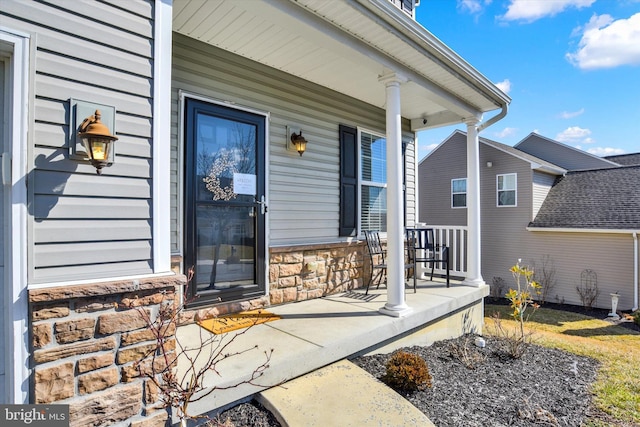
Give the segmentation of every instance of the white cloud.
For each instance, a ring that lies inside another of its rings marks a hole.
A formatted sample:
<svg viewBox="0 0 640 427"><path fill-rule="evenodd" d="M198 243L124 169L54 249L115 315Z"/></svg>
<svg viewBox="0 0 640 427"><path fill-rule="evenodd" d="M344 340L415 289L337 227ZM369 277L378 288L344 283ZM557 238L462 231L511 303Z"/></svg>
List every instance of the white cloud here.
<svg viewBox="0 0 640 427"><path fill-rule="evenodd" d="M501 138L506 138L515 135L517 131L517 128L510 127L506 127L501 131L493 133L496 137Z"/></svg>
<svg viewBox="0 0 640 427"><path fill-rule="evenodd" d="M503 81L495 83L495 87L496 86L506 94L507 94L510 92L511 88L511 83L509 79L508 79L503 80Z"/></svg>
<svg viewBox="0 0 640 427"><path fill-rule="evenodd" d="M586 150L588 153L603 157L605 156L625 154L625 150L619 148L607 147L597 147Z"/></svg>
<svg viewBox="0 0 640 427"><path fill-rule="evenodd" d="M573 126L575 127L570 127L561 132L557 134L555 139L560 142L576 144L581 143L590 144L595 142L590 136L592 132L588 129L581 128L577 126Z"/></svg>
<svg viewBox="0 0 640 427"><path fill-rule="evenodd" d="M574 118L583 114L585 110L583 109L585 108L581 108L580 110L574 112L570 112L564 111L559 114L559 117L563 119L569 119Z"/></svg>
<svg viewBox="0 0 640 427"><path fill-rule="evenodd" d="M472 14L477 14L483 11L485 5L489 5L492 0L457 0L457 8L463 11L466 11Z"/></svg>
<svg viewBox="0 0 640 427"><path fill-rule="evenodd" d="M582 28L577 29L578 32L583 31L578 50L573 53L567 53L566 57L569 62L582 69L612 68L622 65L640 65L640 12L627 19L614 20L610 15L593 15L589 22Z"/></svg>
<svg viewBox="0 0 640 427"><path fill-rule="evenodd" d="M590 6L597 0L511 0L506 13L499 18L508 21L521 21L529 23L548 16L553 16L563 11L568 8L573 7L579 9Z"/></svg>
<svg viewBox="0 0 640 427"><path fill-rule="evenodd" d="M439 145L438 143L432 143L434 144L430 144L424 147L423 147L422 151L426 154L429 153Z"/></svg>

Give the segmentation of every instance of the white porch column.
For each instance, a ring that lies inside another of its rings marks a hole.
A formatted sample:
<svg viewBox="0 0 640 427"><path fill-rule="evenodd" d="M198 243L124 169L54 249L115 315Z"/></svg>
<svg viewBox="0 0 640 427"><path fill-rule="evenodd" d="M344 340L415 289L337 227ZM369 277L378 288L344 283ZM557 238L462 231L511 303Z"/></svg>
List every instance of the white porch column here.
<svg viewBox="0 0 640 427"><path fill-rule="evenodd" d="M393 73L381 77L380 81L386 85L386 138L387 160L387 295L387 302L379 311L383 314L395 317L401 317L413 311L405 302L404 277L404 222L402 178L402 146L400 85L407 80L397 74Z"/></svg>
<svg viewBox="0 0 640 427"><path fill-rule="evenodd" d="M481 274L481 220L480 197L479 156L478 119L474 117L465 120L467 127L467 217L468 235L467 258L467 274L466 278L462 283L469 286L479 287L485 284Z"/></svg>

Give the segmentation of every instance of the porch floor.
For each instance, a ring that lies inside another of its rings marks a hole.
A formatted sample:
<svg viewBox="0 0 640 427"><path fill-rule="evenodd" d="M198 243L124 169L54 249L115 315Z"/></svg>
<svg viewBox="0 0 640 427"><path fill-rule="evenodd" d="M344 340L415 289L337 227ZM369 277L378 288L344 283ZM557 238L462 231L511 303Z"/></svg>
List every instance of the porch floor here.
<svg viewBox="0 0 640 427"><path fill-rule="evenodd" d="M383 285L379 290L372 289L367 297L362 289L311 300L270 307L266 310L282 317L278 320L256 325L249 328L218 336L216 346L232 341L223 353L243 352L227 358L216 365L217 374L211 372L205 377L204 384L219 389L189 406L190 414L208 413L249 398L262 391L346 358L368 353L387 352L408 345L430 345L435 341L461 335L466 332L480 333L483 314L481 301L489 292L489 286L469 287L452 280L450 289L443 281L418 281L417 293L407 286L406 301L412 312L403 317L397 318L384 315L378 311L386 303L386 290ZM211 334L197 325L188 325L177 329L177 340L191 349ZM268 367L256 382L259 386L246 383L256 368L265 361L265 354L273 350ZM453 315L471 309L473 314L463 316L463 321L455 324L448 321ZM181 357L178 364L178 374L184 374L191 363L185 357ZM199 365L214 351L204 350L195 364Z"/></svg>

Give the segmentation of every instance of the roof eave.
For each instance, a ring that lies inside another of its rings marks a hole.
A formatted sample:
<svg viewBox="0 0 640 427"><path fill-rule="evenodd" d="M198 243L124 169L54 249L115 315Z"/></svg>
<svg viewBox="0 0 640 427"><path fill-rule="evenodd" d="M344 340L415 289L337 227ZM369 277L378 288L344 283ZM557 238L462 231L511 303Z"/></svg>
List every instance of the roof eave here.
<svg viewBox="0 0 640 427"><path fill-rule="evenodd" d="M433 59L437 59L442 65L457 74L482 93L487 99L492 101L496 107L482 111L485 112L500 108L511 102L511 98L502 91L498 87L445 44L416 21L408 17L388 0L355 0L372 11L408 39L419 43L423 43L432 48L439 57L430 52L428 53Z"/></svg>
<svg viewBox="0 0 640 427"><path fill-rule="evenodd" d="M555 227L533 227L530 226L526 227L526 231L539 232L550 232L583 233L611 234L629 234L640 233L640 229L610 229L596 228L592 229L586 228L577 228Z"/></svg>

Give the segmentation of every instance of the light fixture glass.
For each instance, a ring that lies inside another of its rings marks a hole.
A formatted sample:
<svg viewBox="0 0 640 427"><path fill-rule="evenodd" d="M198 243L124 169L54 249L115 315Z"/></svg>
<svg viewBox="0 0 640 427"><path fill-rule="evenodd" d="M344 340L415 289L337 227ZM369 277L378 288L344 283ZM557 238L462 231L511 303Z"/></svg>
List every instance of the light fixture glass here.
<svg viewBox="0 0 640 427"><path fill-rule="evenodd" d="M96 110L94 115L87 117L80 126L80 131L78 135L81 139L84 147L91 163L95 167L98 174L101 174L103 166L110 166L108 161L113 142L119 139L111 134L109 128L100 121L101 117L101 110Z"/></svg>
<svg viewBox="0 0 640 427"><path fill-rule="evenodd" d="M302 136L302 132L300 129L300 131L297 135L294 131L294 133L292 133L290 139L296 150L300 155L301 156L306 150L307 140Z"/></svg>

